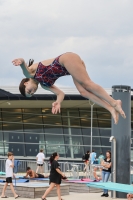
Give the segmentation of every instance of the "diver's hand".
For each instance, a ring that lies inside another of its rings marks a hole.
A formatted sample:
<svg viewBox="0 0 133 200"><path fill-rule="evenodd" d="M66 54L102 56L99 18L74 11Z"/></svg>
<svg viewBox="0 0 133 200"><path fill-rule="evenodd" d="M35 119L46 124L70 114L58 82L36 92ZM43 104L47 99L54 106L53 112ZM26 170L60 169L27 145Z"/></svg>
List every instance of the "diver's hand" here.
<svg viewBox="0 0 133 200"><path fill-rule="evenodd" d="M17 66L21 65L24 61L23 59L19 58L20 59L15 59L12 61L13 65Z"/></svg>
<svg viewBox="0 0 133 200"><path fill-rule="evenodd" d="M59 112L60 114L60 107L61 107L60 103L56 101L57 102L53 102L52 105L52 112L53 114L57 114Z"/></svg>

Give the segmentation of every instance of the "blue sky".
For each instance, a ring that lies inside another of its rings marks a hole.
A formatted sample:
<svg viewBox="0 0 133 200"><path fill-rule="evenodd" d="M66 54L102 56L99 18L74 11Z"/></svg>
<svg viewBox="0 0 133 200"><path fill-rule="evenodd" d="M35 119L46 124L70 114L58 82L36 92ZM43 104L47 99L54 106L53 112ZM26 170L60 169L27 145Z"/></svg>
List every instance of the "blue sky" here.
<svg viewBox="0 0 133 200"><path fill-rule="evenodd" d="M129 85L133 88L133 20L133 0L53 0L1 0L0 3L0 78L0 87L8 85L17 86L24 76L21 71L20 67L13 66L11 62L14 58L24 58L27 62L29 58L34 58L35 62L55 57L66 52L74 52L80 55L80 56L85 62L88 73L93 81L99 84L105 88L110 87L115 84L125 84ZM55 85L59 86L68 86L73 87L74 85L70 76L59 78Z"/></svg>

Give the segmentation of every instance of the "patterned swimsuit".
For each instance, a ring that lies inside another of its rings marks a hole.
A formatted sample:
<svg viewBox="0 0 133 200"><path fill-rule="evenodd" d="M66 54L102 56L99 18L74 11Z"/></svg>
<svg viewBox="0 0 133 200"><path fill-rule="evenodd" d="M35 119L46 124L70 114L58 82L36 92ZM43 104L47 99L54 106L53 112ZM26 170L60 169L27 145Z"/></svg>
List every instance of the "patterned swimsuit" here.
<svg viewBox="0 0 133 200"><path fill-rule="evenodd" d="M59 62L59 57L61 56L59 56L52 62L53 63L47 66L44 65L40 62L39 62L37 70L34 76L34 79L38 81L40 84L45 86L48 87L52 86L59 77L67 75L71 75L69 73L64 66L62 66Z"/></svg>

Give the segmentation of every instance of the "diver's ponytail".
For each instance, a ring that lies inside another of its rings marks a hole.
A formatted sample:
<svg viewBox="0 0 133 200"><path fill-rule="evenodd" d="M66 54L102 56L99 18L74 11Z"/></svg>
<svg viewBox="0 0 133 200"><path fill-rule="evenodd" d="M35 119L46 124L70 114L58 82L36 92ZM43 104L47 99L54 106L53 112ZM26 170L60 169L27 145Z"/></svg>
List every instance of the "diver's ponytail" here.
<svg viewBox="0 0 133 200"><path fill-rule="evenodd" d="M35 60L31 59L30 58L28 67L29 67L35 62L33 61Z"/></svg>

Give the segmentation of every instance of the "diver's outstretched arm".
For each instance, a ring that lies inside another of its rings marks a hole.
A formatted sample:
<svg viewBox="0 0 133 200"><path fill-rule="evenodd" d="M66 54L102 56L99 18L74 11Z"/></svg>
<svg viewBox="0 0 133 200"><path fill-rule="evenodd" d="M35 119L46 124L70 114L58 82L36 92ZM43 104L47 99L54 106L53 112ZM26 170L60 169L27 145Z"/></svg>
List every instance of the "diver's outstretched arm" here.
<svg viewBox="0 0 133 200"><path fill-rule="evenodd" d="M15 59L12 61L13 65L18 66L20 65L21 69L22 69L23 73L25 76L25 77L29 78L33 77L30 75L30 70L26 63L25 64L25 60L22 58L17 58L19 59Z"/></svg>
<svg viewBox="0 0 133 200"><path fill-rule="evenodd" d="M57 87L54 85L53 85L50 87L46 87L42 85L41 86L42 88L46 90L48 90L57 95L57 97L56 101L52 103L52 112L53 114L57 114L59 112L60 113L61 102L63 101L65 94L62 92L64 91L62 91Z"/></svg>

